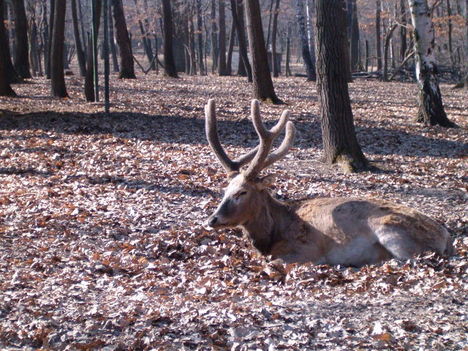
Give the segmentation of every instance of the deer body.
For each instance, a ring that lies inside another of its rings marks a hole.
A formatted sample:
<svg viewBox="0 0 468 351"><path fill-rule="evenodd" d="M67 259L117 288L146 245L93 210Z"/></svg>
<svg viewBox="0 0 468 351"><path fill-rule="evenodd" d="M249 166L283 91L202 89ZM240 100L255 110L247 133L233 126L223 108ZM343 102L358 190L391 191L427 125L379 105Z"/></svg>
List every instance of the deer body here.
<svg viewBox="0 0 468 351"><path fill-rule="evenodd" d="M452 241L449 234L444 227L428 217L412 209L381 200L350 199L344 198L318 198L299 202L285 203L273 198L268 189L269 177L259 178L258 173L263 169L285 155L292 143L294 136L294 128L291 122L286 123L287 113L284 113L279 123L269 131L264 128L259 116L258 103L254 101L252 105L252 116L256 130L260 137L260 146L236 161L231 161L221 148L217 135L214 114L214 103L211 99L206 108L207 120L207 136L211 146L223 165L233 176L225 192L223 199L214 213L208 220L208 225L214 228L241 227L258 252L289 263L313 262L319 264L358 266L377 263L393 258L404 260L426 251L433 251L443 255L453 253ZM276 151L268 155L272 142L286 125L286 138ZM249 168L245 171L240 171L240 166L250 162Z"/></svg>

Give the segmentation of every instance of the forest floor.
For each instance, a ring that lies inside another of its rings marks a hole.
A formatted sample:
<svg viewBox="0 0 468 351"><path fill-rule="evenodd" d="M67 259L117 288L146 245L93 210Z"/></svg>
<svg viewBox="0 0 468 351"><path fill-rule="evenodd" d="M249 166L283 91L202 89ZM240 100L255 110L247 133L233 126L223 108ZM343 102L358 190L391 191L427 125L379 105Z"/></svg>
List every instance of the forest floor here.
<svg viewBox="0 0 468 351"><path fill-rule="evenodd" d="M237 230L210 231L202 226L220 199L226 178L205 140L203 107L209 98L216 98L220 136L230 153L240 153L256 145L258 139L248 119L251 87L244 79L235 77L187 77L175 80L149 75L136 80L112 81L112 114L105 117L102 104L84 102L80 77L66 77L71 99L51 99L46 79L36 79L14 87L20 97L0 99L0 349L5 350L363 350L467 350L468 317L467 154L468 93L442 85L442 92L448 117L462 128L425 127L412 121L417 112L415 84L358 79L349 85L357 133L365 154L381 171L350 174L320 164L321 142L316 85L301 78L279 78L274 81L278 96L287 102L288 106L261 105L261 114L270 125L287 107L298 130L297 140L290 154L267 172L276 174L275 194L283 199L323 196L356 196L382 198L413 207L446 225L454 236L457 255L446 260L429 254L407 262L393 262L357 269L309 265L290 265L287 276L276 275Z"/></svg>

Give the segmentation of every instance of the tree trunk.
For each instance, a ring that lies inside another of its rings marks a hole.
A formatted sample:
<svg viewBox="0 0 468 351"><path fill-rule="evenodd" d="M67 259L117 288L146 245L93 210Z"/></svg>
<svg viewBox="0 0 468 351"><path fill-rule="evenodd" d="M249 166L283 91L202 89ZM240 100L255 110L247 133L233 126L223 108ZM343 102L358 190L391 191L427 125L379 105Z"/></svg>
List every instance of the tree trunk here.
<svg viewBox="0 0 468 351"><path fill-rule="evenodd" d="M119 75L119 79L136 79L134 68L134 64L131 43L128 31L123 8L122 0L112 0L113 6L113 13L116 33L117 43L120 49L121 67Z"/></svg>
<svg viewBox="0 0 468 351"><path fill-rule="evenodd" d="M155 70L155 64L153 58L153 53L151 41L148 35L148 29L145 25L141 19L142 17L138 5L138 0L134 0L136 12L138 17L138 24L142 38L142 42L145 53L148 61L151 66L150 68L151 70Z"/></svg>
<svg viewBox="0 0 468 351"><path fill-rule="evenodd" d="M211 0L211 14L210 12L211 20L211 50L212 66L211 70L213 74L217 71L218 57L218 45L217 47L218 41L218 37L216 19L216 2L215 0Z"/></svg>
<svg viewBox="0 0 468 351"><path fill-rule="evenodd" d="M227 75L226 60L226 36L225 13L225 0L219 0L219 4L218 13L219 11L218 20L218 46L219 50L218 57L218 73L221 77Z"/></svg>
<svg viewBox="0 0 468 351"><path fill-rule="evenodd" d="M110 48L112 59L113 67L113 71L115 72L119 72L120 70L117 55L116 45L115 40L115 36L113 26L114 28L113 17L109 15L109 34ZM112 7L111 1L108 1L108 5L109 7L108 12L110 15Z"/></svg>
<svg viewBox="0 0 468 351"><path fill-rule="evenodd" d="M447 32L448 36L448 46L451 64L453 68L454 64L455 65L453 53L453 44L452 35L453 29L451 15L452 17L452 12L451 7L450 0L446 0L447 11L447 15L448 19L447 22L448 28Z"/></svg>
<svg viewBox="0 0 468 351"><path fill-rule="evenodd" d="M388 61L390 42L394 31L397 27L397 24L394 24L390 29L386 35L385 39L384 48L383 70L382 76L382 80L384 81L388 81Z"/></svg>
<svg viewBox="0 0 468 351"><path fill-rule="evenodd" d="M226 71L227 75L231 75L232 71L232 58L234 46L236 29L234 22L233 22L231 26L229 42L227 55L226 64Z"/></svg>
<svg viewBox="0 0 468 351"><path fill-rule="evenodd" d="M315 0L307 0L307 6L306 4L307 14L307 29L308 41L309 49L312 61L315 67L316 58L315 51L315 38L314 31L313 18L315 15Z"/></svg>
<svg viewBox="0 0 468 351"><path fill-rule="evenodd" d="M264 38L262 25L260 8L258 0L245 0L247 24L249 41L249 46L252 57L252 65L253 79L254 97L260 100L278 104L283 102L276 96L274 89L273 84L268 65L268 58Z"/></svg>
<svg viewBox="0 0 468 351"><path fill-rule="evenodd" d="M324 161L329 164L338 163L348 172L366 169L368 165L367 161L361 150L356 137L350 101L345 67L348 63L344 61L347 40L346 35L346 23L345 4L343 0L317 0L317 32L317 85L321 107L321 121L324 152Z"/></svg>
<svg viewBox="0 0 468 351"><path fill-rule="evenodd" d="M55 0L50 0L49 5L49 20L48 41L46 49L47 53L46 57L45 70L47 79L51 79L51 73L50 69L51 63L51 58L52 38L54 22L55 4Z"/></svg>
<svg viewBox="0 0 468 351"><path fill-rule="evenodd" d="M38 76L42 76L42 69L40 57L39 46L38 30L36 21L35 17L31 19L29 40L30 42L30 54L29 52L31 66L33 73L33 75Z"/></svg>
<svg viewBox="0 0 468 351"><path fill-rule="evenodd" d="M202 11L202 7L201 0L197 0L197 5L196 9L197 13L197 33L198 55L198 63L199 67L200 75L205 75L206 73L204 62L203 57L204 59L203 48L203 32Z"/></svg>
<svg viewBox="0 0 468 351"><path fill-rule="evenodd" d="M11 87L10 84L9 78L7 73L7 69L5 57L5 53L2 49L2 53L0 53L0 96L16 96L16 94ZM6 34L6 30L4 24L4 1L0 0L0 44L4 45L5 41Z"/></svg>
<svg viewBox="0 0 468 351"><path fill-rule="evenodd" d="M75 40L75 44L78 62L81 76L85 76L86 74L86 60L85 55L81 42L79 27L77 12L76 4L76 0L72 0L71 3L72 16L74 36Z"/></svg>
<svg viewBox="0 0 468 351"><path fill-rule="evenodd" d="M28 24L25 11L24 0L14 0L14 4L15 16L16 19L15 24L15 38L16 42L15 51L15 59L14 66L17 72L21 78L31 78L29 58L28 37Z"/></svg>
<svg viewBox="0 0 468 351"><path fill-rule="evenodd" d="M302 49L302 56L306 67L307 77L307 81L312 81L316 80L315 64L312 60L309 48L307 36L305 16L304 5L304 0L295 0L296 12L296 17L298 22L300 41Z"/></svg>
<svg viewBox="0 0 468 351"><path fill-rule="evenodd" d="M291 39L291 25L288 25L287 31L286 46L286 50L285 69L285 73L286 77L288 77L292 75L290 67L290 49L291 43L290 45Z"/></svg>
<svg viewBox="0 0 468 351"><path fill-rule="evenodd" d="M269 50L270 38L271 32L271 28L273 12L273 7L275 0L270 0L269 17L267 29L267 33L266 44L265 46L268 53Z"/></svg>
<svg viewBox="0 0 468 351"><path fill-rule="evenodd" d="M275 4L273 17L272 24L271 46L272 48L272 67L273 75L274 77L278 77L279 68L278 66L278 62L276 54L276 46L277 26L279 10L280 0L276 0Z"/></svg>
<svg viewBox="0 0 468 351"><path fill-rule="evenodd" d="M192 12L187 14L188 18L188 32L187 30L188 40L189 53L190 63L190 67L189 74L192 75L196 75L197 73L197 67L196 69L197 64L195 46L195 30L193 20L193 16Z"/></svg>
<svg viewBox="0 0 468 351"><path fill-rule="evenodd" d="M243 6L243 0L231 0L231 6L233 21L236 27L237 32L237 36L239 44L239 49L240 61L245 69L249 82L252 82L252 71L247 52L247 47L245 31L244 13Z"/></svg>
<svg viewBox="0 0 468 351"><path fill-rule="evenodd" d="M358 71L359 69L359 27L357 11L357 7L356 0L348 0L348 9L349 13L348 16L349 20L350 20L348 24L349 28L350 50L350 62L351 72Z"/></svg>
<svg viewBox="0 0 468 351"><path fill-rule="evenodd" d="M377 66L377 70L380 71L382 70L382 66L381 45L381 0L376 0L376 14L375 18L376 40L376 50Z"/></svg>
<svg viewBox="0 0 468 351"><path fill-rule="evenodd" d="M400 25L400 61L404 60L406 56L407 46L407 31L406 26L407 22L406 17L406 13L405 0L400 0L400 12L401 16L400 21L402 25L401 27Z"/></svg>
<svg viewBox="0 0 468 351"><path fill-rule="evenodd" d="M84 87L86 101L91 102L97 101L96 100L97 95L95 91L95 72L98 68L93 65L95 65L94 58L94 53L93 46L92 35L88 35L88 41L86 57L86 71ZM96 18L95 28L95 32L99 34L101 8L102 6L102 0L96 0L96 12L94 18Z"/></svg>
<svg viewBox="0 0 468 351"><path fill-rule="evenodd" d="M419 110L417 120L427 125L439 125L445 127L453 127L456 125L448 120L442 101L437 75L437 68L435 58L435 34L430 11L426 0L409 0L409 5L411 14L411 18L414 29L413 35L414 40L416 67L416 76L419 88Z"/></svg>
<svg viewBox="0 0 468 351"><path fill-rule="evenodd" d="M0 37L0 47L2 48L0 51L0 58L3 60L6 74L8 78L8 83L18 83L22 81L22 80L16 71L13 65L10 48L9 37L7 30L4 26L3 31L2 37ZM4 3L3 1L2 24L4 23L4 14L6 7L5 1Z"/></svg>
<svg viewBox="0 0 468 351"><path fill-rule="evenodd" d="M369 64L369 41L367 40L365 40L365 71L368 72Z"/></svg>
<svg viewBox="0 0 468 351"><path fill-rule="evenodd" d="M50 68L51 72L51 80L52 96L63 98L68 97L66 89L64 75L64 41L66 5L66 1L55 0L54 19L51 52L51 64Z"/></svg>
<svg viewBox="0 0 468 351"><path fill-rule="evenodd" d="M162 0L163 10L164 36L164 70L166 76L174 78L178 78L174 57L173 48L173 25L171 5L170 0Z"/></svg>

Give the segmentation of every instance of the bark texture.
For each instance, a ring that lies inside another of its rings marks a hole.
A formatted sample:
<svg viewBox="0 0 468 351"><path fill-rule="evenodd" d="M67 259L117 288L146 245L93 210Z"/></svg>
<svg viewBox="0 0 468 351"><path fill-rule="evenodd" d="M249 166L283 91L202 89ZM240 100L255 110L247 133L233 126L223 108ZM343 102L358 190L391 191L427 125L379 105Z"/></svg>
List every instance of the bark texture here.
<svg viewBox="0 0 468 351"><path fill-rule="evenodd" d="M344 0L317 0L317 28L316 32L317 38L317 84L321 108L321 122L324 153L324 161L329 164L339 163L345 171L356 171L366 169L368 165L367 161L361 150L356 137L348 89L346 67L348 63L343 60L346 56L343 52L347 49L346 42L346 17Z"/></svg>
<svg viewBox="0 0 468 351"><path fill-rule="evenodd" d="M411 18L414 29L413 35L414 35L415 56L416 64L416 74L419 90L419 108L417 120L427 125L439 125L445 127L454 127L455 125L447 117L443 104L437 74L437 67L435 57L435 35L429 7L426 0L409 0L409 5L411 14Z"/></svg>
<svg viewBox="0 0 468 351"><path fill-rule="evenodd" d="M263 32L260 8L258 0L245 0L245 4L247 23L249 43L250 52L252 56L252 68L254 95L255 98L263 101L267 101L276 104L283 103L276 95L268 65L268 59Z"/></svg>

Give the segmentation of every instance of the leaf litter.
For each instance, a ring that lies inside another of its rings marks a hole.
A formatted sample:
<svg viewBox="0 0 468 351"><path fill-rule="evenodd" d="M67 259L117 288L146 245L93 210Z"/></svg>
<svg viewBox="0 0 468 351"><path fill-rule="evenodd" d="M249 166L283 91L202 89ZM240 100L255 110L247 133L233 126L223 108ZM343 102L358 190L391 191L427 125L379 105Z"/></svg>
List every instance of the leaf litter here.
<svg viewBox="0 0 468 351"><path fill-rule="evenodd" d="M390 261L382 265L357 269L306 264L281 267L258 255L238 230L209 231L202 226L221 196L226 179L204 139L203 107L209 98L216 98L221 140L229 152L237 155L256 145L257 138L249 120L250 87L244 79L235 77L188 77L171 80L150 74L135 81L112 81L112 115L104 116L102 103L84 103L80 77L66 77L71 99L50 99L47 80L38 78L14 87L20 98L0 98L0 238L0 348L15 350L287 350L321 349L466 350L467 325L467 157L467 93L441 86L448 117L462 127L457 130L422 126L411 120L417 113L415 85L356 79L350 86L357 135L366 155L381 171L348 175L320 163L321 144L319 110L315 85L298 78L275 78L276 93L289 104L285 106L261 105L262 117L272 124L284 108L290 109L299 134L291 153L268 172L276 173L275 193L283 199L323 196L355 196L383 198L414 207L448 226L454 237L457 255L447 260L430 254L405 262Z"/></svg>

